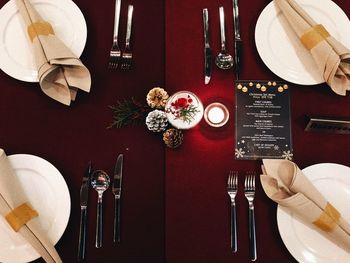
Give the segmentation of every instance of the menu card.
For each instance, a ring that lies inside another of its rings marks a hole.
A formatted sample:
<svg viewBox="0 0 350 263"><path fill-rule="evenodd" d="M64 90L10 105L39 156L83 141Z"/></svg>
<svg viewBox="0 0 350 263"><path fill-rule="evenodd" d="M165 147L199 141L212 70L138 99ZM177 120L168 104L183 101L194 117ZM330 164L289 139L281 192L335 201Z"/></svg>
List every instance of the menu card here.
<svg viewBox="0 0 350 263"><path fill-rule="evenodd" d="M238 81L235 86L236 90L236 135L235 158L239 160L254 160L266 158L277 159L286 159L291 160L293 155L291 135L289 86L285 83L277 81Z"/></svg>

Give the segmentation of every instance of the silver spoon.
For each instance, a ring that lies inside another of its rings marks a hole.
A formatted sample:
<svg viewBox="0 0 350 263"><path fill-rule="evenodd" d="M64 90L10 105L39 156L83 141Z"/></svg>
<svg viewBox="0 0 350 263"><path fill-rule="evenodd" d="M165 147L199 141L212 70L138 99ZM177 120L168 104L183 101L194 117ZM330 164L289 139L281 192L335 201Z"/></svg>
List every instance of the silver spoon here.
<svg viewBox="0 0 350 263"><path fill-rule="evenodd" d="M98 194L97 213L96 237L96 241L95 244L96 248L98 248L102 247L102 239L103 234L102 229L103 229L102 214L102 202L103 192L108 189L110 183L110 179L108 175L104 171L100 170L95 170L97 171L94 171L91 177L91 183L92 187L96 190Z"/></svg>
<svg viewBox="0 0 350 263"><path fill-rule="evenodd" d="M224 13L224 8L221 6L220 8L219 6L220 24L221 46L221 50L219 54L217 56L215 60L215 64L221 69L225 69L224 70L232 68L234 63L234 60L232 56L226 52L226 48L225 45L226 41L225 32Z"/></svg>

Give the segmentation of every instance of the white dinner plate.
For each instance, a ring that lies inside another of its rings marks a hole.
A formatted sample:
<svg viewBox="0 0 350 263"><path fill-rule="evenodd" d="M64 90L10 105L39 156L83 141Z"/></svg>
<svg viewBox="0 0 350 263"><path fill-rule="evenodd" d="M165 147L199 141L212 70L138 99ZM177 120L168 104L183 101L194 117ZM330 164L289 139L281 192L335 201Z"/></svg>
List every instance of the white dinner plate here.
<svg viewBox="0 0 350 263"><path fill-rule="evenodd" d="M346 263L350 262L350 254L327 239L321 234L315 230L312 226L308 226L299 220L290 212L278 205L277 212L277 216L278 228L283 241L289 251L297 261L304 263ZM302 170L306 176L324 196L328 201L334 205L345 219L350 223L350 168L339 164L324 163L310 166Z"/></svg>
<svg viewBox="0 0 350 263"><path fill-rule="evenodd" d="M66 182L58 170L49 162L39 157L25 154L17 154L15 155L7 156L17 176L30 203L34 209L38 211L39 215L38 219L49 240L54 244L56 244L64 232L68 223L71 207L70 196ZM1 246L0 253L0 262L10 263L29 262L41 257L21 236L13 231L3 217L0 217L0 242Z"/></svg>
<svg viewBox="0 0 350 263"><path fill-rule="evenodd" d="M0 68L7 74L19 80L31 82L38 82L37 72L31 44L25 32L23 21L16 6L15 0L9 0L0 10ZM80 57L84 49L87 36L87 29L84 17L80 10L74 2L70 0L31 0L30 2L42 17L45 20L49 21L52 25L56 36L66 44L77 57Z"/></svg>
<svg viewBox="0 0 350 263"><path fill-rule="evenodd" d="M283 79L293 83L304 85L311 85L323 83L324 80L308 50L305 49L282 13L272 0L262 12L258 18L255 30L255 40L258 52L263 61L271 71ZM323 24L334 37L346 46L350 48L350 26L349 19L340 7L330 0L296 0L307 13L318 23Z"/></svg>

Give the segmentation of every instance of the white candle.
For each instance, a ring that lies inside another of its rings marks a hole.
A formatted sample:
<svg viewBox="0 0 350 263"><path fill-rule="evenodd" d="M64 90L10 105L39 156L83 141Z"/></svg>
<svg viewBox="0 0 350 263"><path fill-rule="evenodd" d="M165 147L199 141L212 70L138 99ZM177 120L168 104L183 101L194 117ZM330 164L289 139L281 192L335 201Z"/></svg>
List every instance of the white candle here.
<svg viewBox="0 0 350 263"><path fill-rule="evenodd" d="M223 109L220 107L215 106L211 108L210 108L208 112L208 120L213 123L216 124L217 124L223 121L225 117L225 115Z"/></svg>
<svg viewBox="0 0 350 263"><path fill-rule="evenodd" d="M205 110L204 116L206 121L210 126L215 127L220 127L226 124L229 118L229 112L228 110L223 104L215 102L207 106Z"/></svg>

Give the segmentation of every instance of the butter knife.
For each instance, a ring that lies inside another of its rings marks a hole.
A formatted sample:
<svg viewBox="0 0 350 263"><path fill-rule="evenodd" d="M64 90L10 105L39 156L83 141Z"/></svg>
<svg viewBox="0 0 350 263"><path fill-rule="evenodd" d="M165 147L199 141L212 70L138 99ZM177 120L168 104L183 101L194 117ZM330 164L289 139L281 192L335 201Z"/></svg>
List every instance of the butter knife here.
<svg viewBox="0 0 350 263"><path fill-rule="evenodd" d="M123 154L119 154L119 155L116 162L114 173L114 178L112 188L112 192L115 198L115 207L114 224L114 228L113 241L119 243L121 239L121 232L120 211L121 191L122 184L123 166Z"/></svg>
<svg viewBox="0 0 350 263"><path fill-rule="evenodd" d="M239 79L239 75L242 65L242 54L243 44L240 33L240 29L239 14L238 0L233 0L233 9L234 29L234 38L235 36L234 43L234 56L235 62L236 68L235 66L236 74L236 79Z"/></svg>
<svg viewBox="0 0 350 263"><path fill-rule="evenodd" d="M204 38L204 73L205 77L204 79L204 83L207 84L210 82L212 69L212 50L210 47L210 42L209 29L208 14L208 10L209 9L205 8L203 10L203 18Z"/></svg>
<svg viewBox="0 0 350 263"><path fill-rule="evenodd" d="M87 215L88 195L90 183L90 177L92 170L92 166L90 161L89 165L86 171L83 176L82 184L80 190L80 204L81 208L80 227L79 235L78 256L78 261L83 261L85 257L86 237L86 231Z"/></svg>

